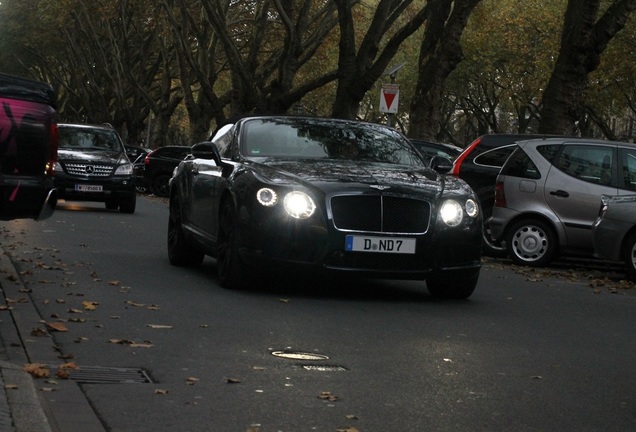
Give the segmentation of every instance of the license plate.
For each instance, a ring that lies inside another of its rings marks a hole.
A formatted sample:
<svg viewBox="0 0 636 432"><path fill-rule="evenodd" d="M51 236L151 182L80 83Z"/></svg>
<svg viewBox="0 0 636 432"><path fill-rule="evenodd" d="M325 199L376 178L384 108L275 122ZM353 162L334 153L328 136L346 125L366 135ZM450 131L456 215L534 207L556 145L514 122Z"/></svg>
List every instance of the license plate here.
<svg viewBox="0 0 636 432"><path fill-rule="evenodd" d="M102 192L103 190L103 186L101 185L88 185L76 184L75 187L75 191L82 192Z"/></svg>
<svg viewBox="0 0 636 432"><path fill-rule="evenodd" d="M416 239L412 238L360 236L350 235L346 236L345 251L366 252L387 253L410 254L414 254L416 247Z"/></svg>

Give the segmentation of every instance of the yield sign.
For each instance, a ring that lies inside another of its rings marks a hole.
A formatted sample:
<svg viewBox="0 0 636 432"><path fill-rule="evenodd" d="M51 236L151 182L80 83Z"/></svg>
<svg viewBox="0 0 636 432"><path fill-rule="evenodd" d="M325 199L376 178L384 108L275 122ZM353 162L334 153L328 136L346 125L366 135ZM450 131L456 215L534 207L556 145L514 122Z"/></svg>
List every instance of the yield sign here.
<svg viewBox="0 0 636 432"><path fill-rule="evenodd" d="M399 102L399 84L383 84L381 89L380 102L380 111L384 113L388 113L393 114L397 113Z"/></svg>

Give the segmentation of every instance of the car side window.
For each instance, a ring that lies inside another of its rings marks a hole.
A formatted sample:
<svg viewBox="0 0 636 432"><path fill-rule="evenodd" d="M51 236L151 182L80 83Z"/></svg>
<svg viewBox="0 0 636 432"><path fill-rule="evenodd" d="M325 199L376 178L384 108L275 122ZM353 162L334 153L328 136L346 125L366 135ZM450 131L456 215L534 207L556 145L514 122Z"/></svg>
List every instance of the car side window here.
<svg viewBox="0 0 636 432"><path fill-rule="evenodd" d="M571 176L587 182L597 184L610 186L612 178L612 168L614 164L614 152L612 147L608 146L593 146L572 144L564 146L562 151L554 162L554 166L565 173Z"/></svg>
<svg viewBox="0 0 636 432"><path fill-rule="evenodd" d="M513 151L517 148L517 144L513 144L496 148L485 152L479 155L473 160L476 165L481 165L495 167L502 167L506 161Z"/></svg>
<svg viewBox="0 0 636 432"><path fill-rule="evenodd" d="M620 174L619 182L621 183L620 188L635 191L636 189L636 149L620 148L620 154L622 169L619 171L621 175Z"/></svg>
<svg viewBox="0 0 636 432"><path fill-rule="evenodd" d="M501 173L507 175L529 179L540 179L541 177L539 170L529 157L523 150L519 148L510 157L503 168Z"/></svg>

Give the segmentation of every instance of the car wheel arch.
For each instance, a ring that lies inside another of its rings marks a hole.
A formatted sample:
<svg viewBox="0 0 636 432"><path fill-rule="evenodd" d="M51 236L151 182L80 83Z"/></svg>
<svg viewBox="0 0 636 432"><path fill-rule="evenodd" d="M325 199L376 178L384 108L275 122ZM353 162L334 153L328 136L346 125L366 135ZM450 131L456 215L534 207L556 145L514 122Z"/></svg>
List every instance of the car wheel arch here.
<svg viewBox="0 0 636 432"><path fill-rule="evenodd" d="M535 220L547 224L552 229L552 233L557 237L558 243L558 249L560 249L562 244L567 244L567 235L563 229L559 228L560 222L552 219L543 214L535 213L521 213L508 222L501 238L505 240L508 236L512 227L522 220Z"/></svg>

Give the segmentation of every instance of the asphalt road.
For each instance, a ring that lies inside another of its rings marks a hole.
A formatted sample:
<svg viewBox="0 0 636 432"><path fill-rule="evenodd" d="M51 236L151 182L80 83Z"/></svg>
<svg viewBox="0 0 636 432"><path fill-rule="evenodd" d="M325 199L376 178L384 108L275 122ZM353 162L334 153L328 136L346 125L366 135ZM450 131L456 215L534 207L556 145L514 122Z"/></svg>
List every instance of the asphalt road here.
<svg viewBox="0 0 636 432"><path fill-rule="evenodd" d="M631 431L636 429L636 340L632 335L636 318L636 291L621 284L613 270L603 267L562 265L542 270L515 269L503 261L486 260L477 289L468 301L435 301L429 295L423 282L391 281L317 284L313 281L280 279L266 288L232 292L217 286L214 261L208 258L199 269L174 268L168 263L165 244L168 211L165 199L141 198L134 216L108 211L101 204L61 203L53 217L43 222L17 221L0 223L1 244L17 268L25 288L12 306L19 310L21 302L34 304L42 320L21 333L30 361L103 371L106 377L93 384L81 380L79 385L107 431L218 431L222 432L317 431ZM152 382L131 384L118 381L111 367L148 377ZM41 382L49 401L62 397L55 389L63 377Z"/></svg>

